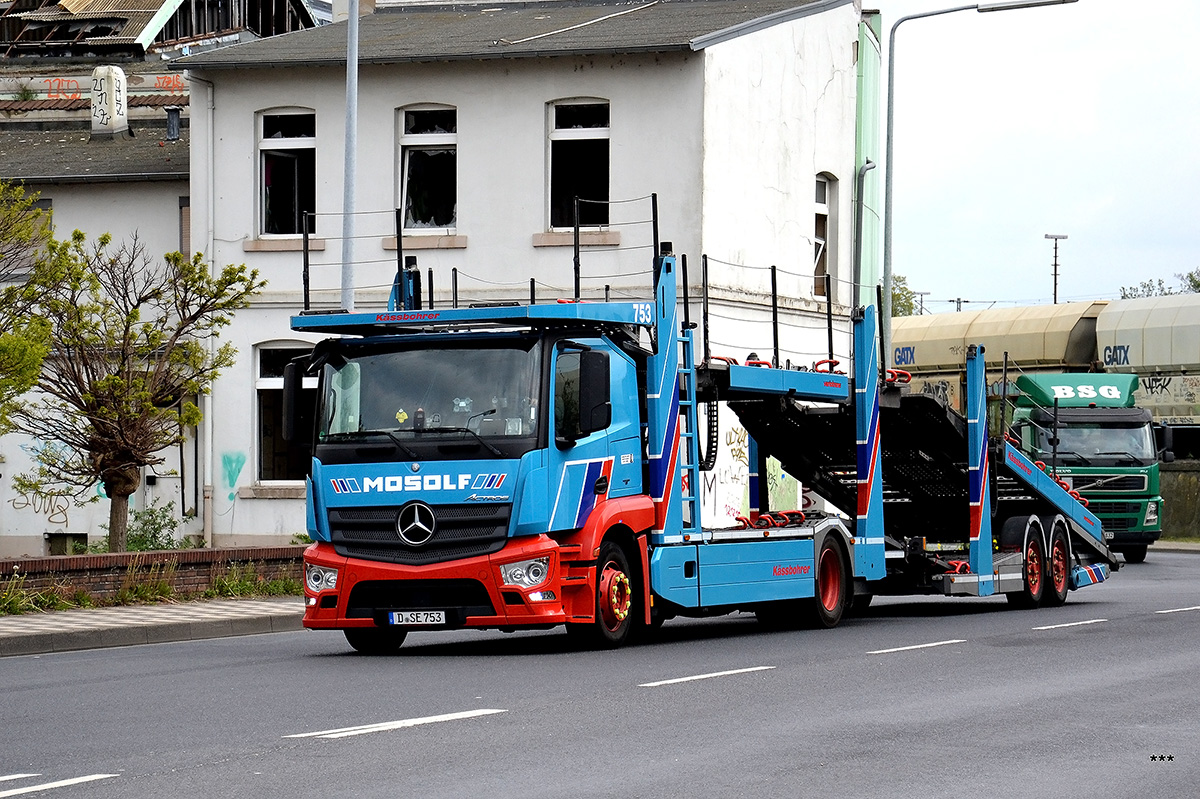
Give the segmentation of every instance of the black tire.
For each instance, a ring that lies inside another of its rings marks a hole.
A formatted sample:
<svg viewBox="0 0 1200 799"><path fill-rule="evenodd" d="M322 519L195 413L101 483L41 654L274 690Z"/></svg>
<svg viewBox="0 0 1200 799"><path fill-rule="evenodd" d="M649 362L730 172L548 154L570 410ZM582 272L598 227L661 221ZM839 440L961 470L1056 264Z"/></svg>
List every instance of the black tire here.
<svg viewBox="0 0 1200 799"><path fill-rule="evenodd" d="M1139 545L1124 548L1120 551L1123 555L1125 562L1131 564L1139 564L1144 562L1147 556L1148 545Z"/></svg>
<svg viewBox="0 0 1200 799"><path fill-rule="evenodd" d="M1047 578L1041 601L1044 607L1059 607L1067 601L1070 586L1071 563L1069 542L1065 529L1060 525L1056 525L1052 534L1049 554L1047 558Z"/></svg>
<svg viewBox="0 0 1200 799"><path fill-rule="evenodd" d="M380 655L393 654L399 650L407 635L407 629L392 627L365 627L363 628L348 628L343 631L347 641L352 648L363 655Z"/></svg>
<svg viewBox="0 0 1200 799"><path fill-rule="evenodd" d="M1024 546L1024 573L1023 590L1006 594L1009 603L1016 607L1025 609L1039 607L1046 584L1045 555L1040 529L1031 528Z"/></svg>
<svg viewBox="0 0 1200 799"><path fill-rule="evenodd" d="M603 649L615 649L626 643L640 610L635 596L627 557L622 548L612 541L606 539L601 546L596 570L595 619L592 623L567 625L568 634L585 646Z"/></svg>
<svg viewBox="0 0 1200 799"><path fill-rule="evenodd" d="M838 625L846 611L850 600L852 587L845 552L839 541L834 536L826 536L822 543L821 549L816 558L814 596L811 602L811 620L815 627L832 628Z"/></svg>

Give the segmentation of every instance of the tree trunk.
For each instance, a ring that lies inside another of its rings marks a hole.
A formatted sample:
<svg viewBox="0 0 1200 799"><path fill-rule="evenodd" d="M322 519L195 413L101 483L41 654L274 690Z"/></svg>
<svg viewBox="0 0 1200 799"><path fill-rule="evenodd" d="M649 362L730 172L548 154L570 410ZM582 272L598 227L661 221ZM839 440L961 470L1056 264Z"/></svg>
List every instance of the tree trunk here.
<svg viewBox="0 0 1200 799"><path fill-rule="evenodd" d="M110 508L108 532L108 552L124 552L126 548L129 514L129 493L125 494L110 494Z"/></svg>

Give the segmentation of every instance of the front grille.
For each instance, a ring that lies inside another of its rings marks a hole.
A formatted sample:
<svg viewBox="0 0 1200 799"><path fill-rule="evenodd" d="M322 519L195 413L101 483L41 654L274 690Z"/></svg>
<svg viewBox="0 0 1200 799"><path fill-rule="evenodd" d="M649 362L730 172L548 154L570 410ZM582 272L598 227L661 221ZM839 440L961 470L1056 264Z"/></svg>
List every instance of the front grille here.
<svg viewBox="0 0 1200 799"><path fill-rule="evenodd" d="M329 510L328 517L332 542L339 555L361 559L411 565L424 565L494 553L502 549L507 539L511 504L464 504L432 506L438 525L434 536L422 546L414 548L401 541L396 530L396 519L400 506L382 506L359 508L335 508Z"/></svg>
<svg viewBox="0 0 1200 799"><path fill-rule="evenodd" d="M1140 514L1141 507L1138 503L1098 501L1092 500L1087 507L1094 514L1099 516L1112 515L1132 515L1136 517Z"/></svg>
<svg viewBox="0 0 1200 799"><path fill-rule="evenodd" d="M374 618L383 623L387 612L398 610L447 610L447 623L451 626L462 624L468 616L496 616L491 599L485 586L477 580L465 579L436 580L363 581L356 584L351 591L347 608L347 618Z"/></svg>
<svg viewBox="0 0 1200 799"><path fill-rule="evenodd" d="M1074 489L1086 495L1091 492L1100 493L1117 491L1126 492L1144 492L1147 488L1147 476L1143 474L1119 475L1089 474L1073 475L1072 483Z"/></svg>

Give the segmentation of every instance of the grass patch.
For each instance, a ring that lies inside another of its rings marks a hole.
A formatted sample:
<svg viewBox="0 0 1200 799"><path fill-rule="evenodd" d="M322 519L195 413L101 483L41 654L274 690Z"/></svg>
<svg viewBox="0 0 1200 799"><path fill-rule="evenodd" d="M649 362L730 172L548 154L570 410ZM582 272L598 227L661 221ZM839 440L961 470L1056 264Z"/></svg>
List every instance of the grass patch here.
<svg viewBox="0 0 1200 799"><path fill-rule="evenodd" d="M229 564L224 574L214 575L211 588L203 595L212 598L226 598L298 595L304 593L301 580L280 574L270 576L260 573L253 561L245 564L235 563Z"/></svg>
<svg viewBox="0 0 1200 799"><path fill-rule="evenodd" d="M67 609L81 606L79 592L61 584L47 589L28 589L24 587L25 575L14 573L0 584L0 615L15 615L25 613ZM91 596L82 591L89 601Z"/></svg>

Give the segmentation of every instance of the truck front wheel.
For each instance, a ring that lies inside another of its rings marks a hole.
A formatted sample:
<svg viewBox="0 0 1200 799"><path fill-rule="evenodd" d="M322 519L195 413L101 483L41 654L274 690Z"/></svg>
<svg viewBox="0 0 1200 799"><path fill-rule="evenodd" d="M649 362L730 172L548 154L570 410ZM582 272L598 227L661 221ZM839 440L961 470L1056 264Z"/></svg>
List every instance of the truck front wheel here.
<svg viewBox="0 0 1200 799"><path fill-rule="evenodd" d="M633 586L627 557L621 547L607 540L602 543L597 563L595 605L595 622L588 624L567 624L567 631L582 643L599 648L611 649L619 647L626 642L635 618L635 606Z"/></svg>
<svg viewBox="0 0 1200 799"><path fill-rule="evenodd" d="M1126 563L1135 564L1143 563L1146 559L1147 555L1147 545L1139 545L1125 548L1119 551L1123 554Z"/></svg>
<svg viewBox="0 0 1200 799"><path fill-rule="evenodd" d="M392 654L399 650L407 635L407 629L392 627L367 627L363 628L348 628L343 631L347 641L354 650L366 655L379 655Z"/></svg>

